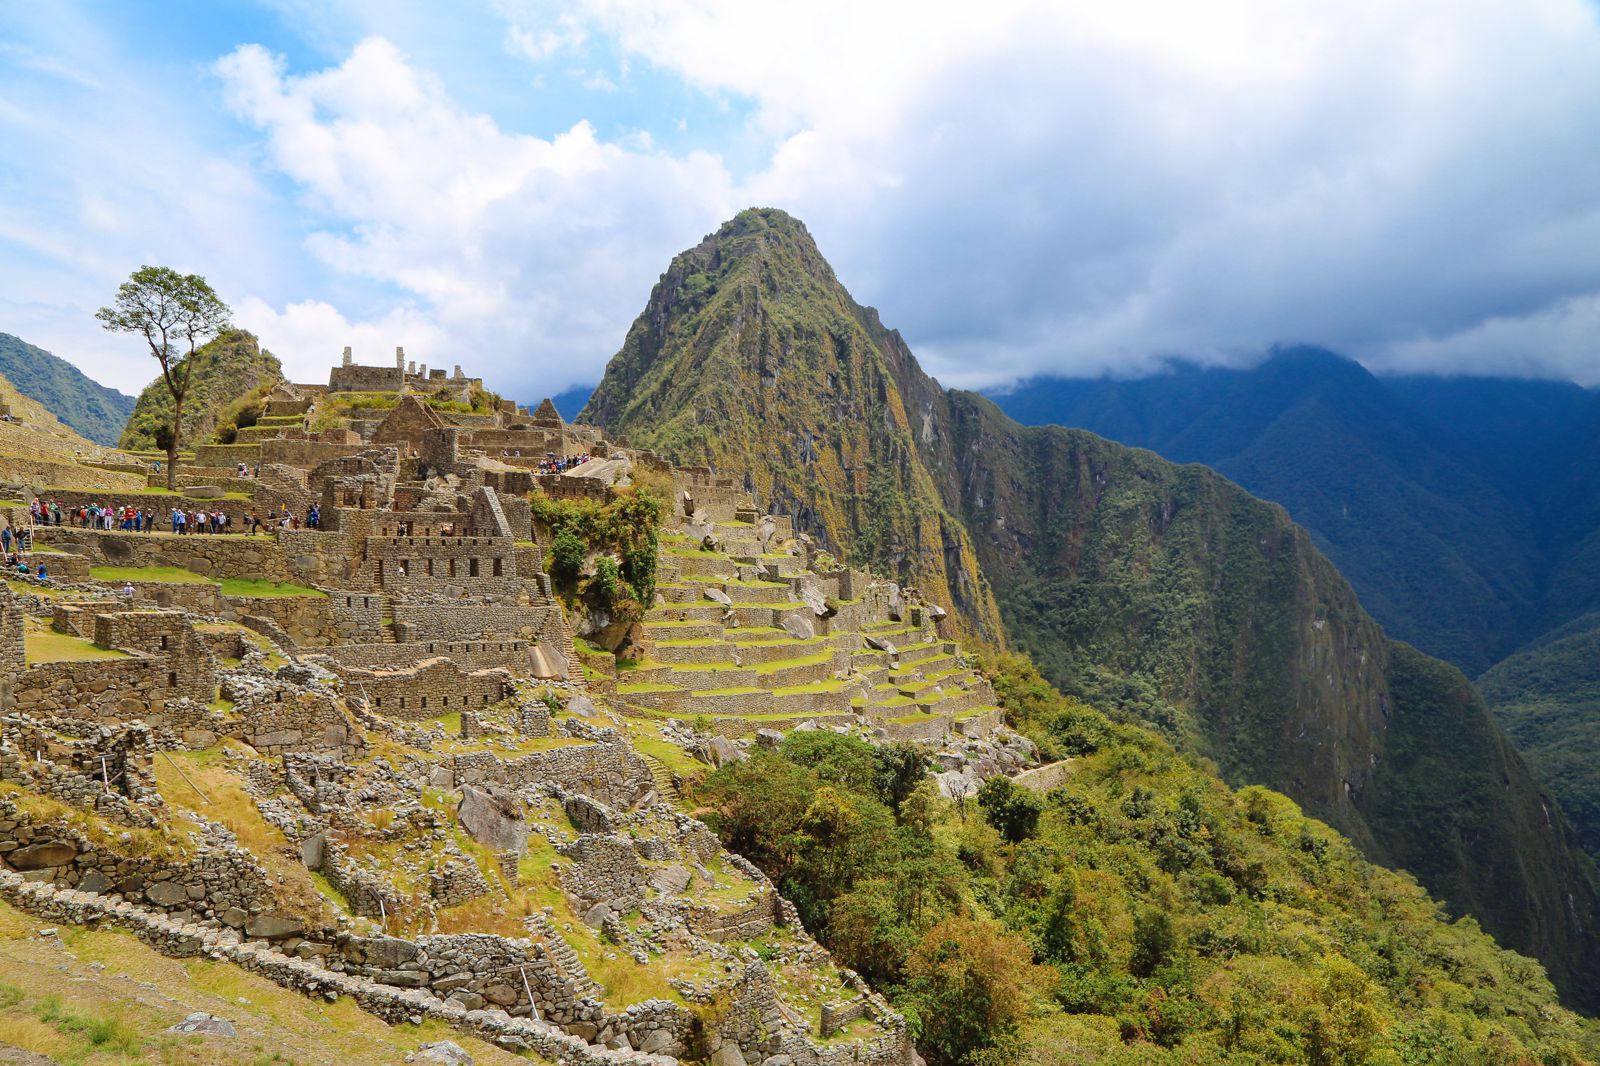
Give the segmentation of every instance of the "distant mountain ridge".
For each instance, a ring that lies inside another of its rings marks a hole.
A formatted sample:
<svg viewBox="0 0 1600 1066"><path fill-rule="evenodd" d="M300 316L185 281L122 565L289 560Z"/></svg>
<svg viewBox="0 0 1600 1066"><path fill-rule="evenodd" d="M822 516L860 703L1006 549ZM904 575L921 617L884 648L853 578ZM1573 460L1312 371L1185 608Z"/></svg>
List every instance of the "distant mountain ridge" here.
<svg viewBox="0 0 1600 1066"><path fill-rule="evenodd" d="M844 291L802 224L777 210L748 210L672 261L586 407L582 418L685 463L710 463L845 558L871 562L956 608L970 634L1005 636L1030 651L1051 680L1103 707L1150 721L1220 767L1229 780L1277 787L1346 832L1376 858L1411 869L1458 913L1471 912L1502 941L1541 958L1570 1001L1600 1010L1600 884L1551 797L1542 791L1461 673L1385 636L1326 557L1284 511L1199 466L1180 466L1079 430L1020 426L981 395L945 390L921 370L903 339ZM1255 437L1270 435L1285 413L1264 409L1244 417ZM1218 402L1195 396L1196 411Z"/></svg>
<svg viewBox="0 0 1600 1066"><path fill-rule="evenodd" d="M109 447L115 447L135 404L135 398L95 382L67 360L10 334L0 332L0 373L19 391L42 404L64 423L92 442Z"/></svg>
<svg viewBox="0 0 1600 1066"><path fill-rule="evenodd" d="M1205 463L1256 494L1283 504L1351 580L1368 609L1395 635L1476 675L1543 632L1600 605L1600 544L1584 543L1600 526L1600 482L1590 492L1572 489L1600 455L1600 397L1575 385L1533 381L1374 376L1357 363L1319 348L1282 348L1254 369L1236 370L1176 364L1170 372L1136 380L1038 378L991 398L1024 424L1057 424L1082 428L1176 461ZM1598 501L1575 515L1573 501Z"/></svg>

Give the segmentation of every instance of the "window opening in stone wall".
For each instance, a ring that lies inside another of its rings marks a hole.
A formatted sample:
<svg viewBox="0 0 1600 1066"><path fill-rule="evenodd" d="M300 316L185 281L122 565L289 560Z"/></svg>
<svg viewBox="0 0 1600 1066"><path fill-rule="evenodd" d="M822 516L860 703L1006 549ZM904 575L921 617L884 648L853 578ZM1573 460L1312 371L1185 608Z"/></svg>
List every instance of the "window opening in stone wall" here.
<svg viewBox="0 0 1600 1066"><path fill-rule="evenodd" d="M498 557L493 559L492 570L493 576L498 577L502 577L502 559Z"/></svg>
<svg viewBox="0 0 1600 1066"><path fill-rule="evenodd" d="M479 577L479 561L476 557L469 559L469 577Z"/></svg>
<svg viewBox="0 0 1600 1066"><path fill-rule="evenodd" d="M169 672L168 677L168 686L175 688L178 684L178 677L176 672Z"/></svg>

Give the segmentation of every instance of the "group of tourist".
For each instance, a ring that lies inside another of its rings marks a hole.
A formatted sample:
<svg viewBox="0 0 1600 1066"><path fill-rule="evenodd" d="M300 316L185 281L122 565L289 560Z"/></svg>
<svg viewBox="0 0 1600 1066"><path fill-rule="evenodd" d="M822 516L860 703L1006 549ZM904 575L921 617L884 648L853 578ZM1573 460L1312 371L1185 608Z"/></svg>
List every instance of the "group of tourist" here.
<svg viewBox="0 0 1600 1066"><path fill-rule="evenodd" d="M584 453L579 455L563 457L557 457L552 454L547 455L545 459L541 461L536 472L541 475L553 475L562 473L589 461L594 457L589 453Z"/></svg>
<svg viewBox="0 0 1600 1066"><path fill-rule="evenodd" d="M153 532L158 525L169 525L172 533L178 535L209 534L226 534L236 531L232 516L221 510L193 510L174 508L168 513L163 509L133 505L105 506L92 503L77 507L63 507L58 500L44 501L35 497L30 506L30 518L34 526L63 526L125 532ZM269 511L264 518L252 510L242 518L242 532L255 536L263 529L320 529L320 508L313 504L304 518L284 505Z"/></svg>
<svg viewBox="0 0 1600 1066"><path fill-rule="evenodd" d="M51 579L46 564L42 559L38 560L36 571L24 557L14 552L6 556L5 570L21 578L30 578L41 583L49 583Z"/></svg>

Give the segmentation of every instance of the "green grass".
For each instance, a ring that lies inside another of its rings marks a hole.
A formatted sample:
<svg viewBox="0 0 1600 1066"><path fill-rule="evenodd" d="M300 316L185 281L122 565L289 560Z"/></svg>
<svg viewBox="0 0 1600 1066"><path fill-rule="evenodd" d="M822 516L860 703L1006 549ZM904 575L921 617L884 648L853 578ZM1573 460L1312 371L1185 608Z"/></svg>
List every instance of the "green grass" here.
<svg viewBox="0 0 1600 1066"><path fill-rule="evenodd" d="M90 569L92 579L105 582L142 582L192 584L203 584L214 583L213 579L181 567L171 566L137 567L96 566Z"/></svg>
<svg viewBox="0 0 1600 1066"><path fill-rule="evenodd" d="M41 624L30 623L24 633L25 663L39 663L104 660L128 658L128 653L115 649L103 648L86 639L47 628Z"/></svg>
<svg viewBox="0 0 1600 1066"><path fill-rule="evenodd" d="M303 597L326 598L325 592L288 582L269 582L259 579L237 578L224 578L221 582L223 595L235 597L264 598Z"/></svg>
<svg viewBox="0 0 1600 1066"><path fill-rule="evenodd" d="M847 682L838 680L830 680L799 685L776 688L772 690L773 695L778 696L805 694L816 694L837 692L842 690Z"/></svg>

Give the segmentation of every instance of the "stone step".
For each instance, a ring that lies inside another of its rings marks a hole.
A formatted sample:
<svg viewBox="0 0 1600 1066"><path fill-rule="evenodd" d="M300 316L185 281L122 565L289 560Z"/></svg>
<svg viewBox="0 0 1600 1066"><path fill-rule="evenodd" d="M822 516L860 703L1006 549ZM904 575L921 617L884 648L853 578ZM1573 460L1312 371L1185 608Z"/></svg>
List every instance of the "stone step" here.
<svg viewBox="0 0 1600 1066"><path fill-rule="evenodd" d="M809 685L836 680L834 676L843 669L842 661L831 654L826 657L813 657L812 661L785 666L767 666L758 671L758 684L775 689Z"/></svg>
<svg viewBox="0 0 1600 1066"><path fill-rule="evenodd" d="M739 662L734 647L723 640L678 642L656 640L649 661L669 665L685 665Z"/></svg>
<svg viewBox="0 0 1600 1066"><path fill-rule="evenodd" d="M666 552L661 557L676 567L681 575L686 578L734 578L737 574L737 566L732 560L723 555L711 553L697 553L681 554Z"/></svg>
<svg viewBox="0 0 1600 1066"><path fill-rule="evenodd" d="M645 624L692 621L718 624L719 629L723 611L722 606L706 601L697 601L685 603L670 603L666 606L652 607L645 618Z"/></svg>
<svg viewBox="0 0 1600 1066"><path fill-rule="evenodd" d="M832 651L835 645L825 637L810 641L796 641L786 633L781 634L785 639L760 640L747 642L739 639L740 630L727 630L727 636L733 641L732 645L737 662L744 666L753 666L776 661L805 658Z"/></svg>

